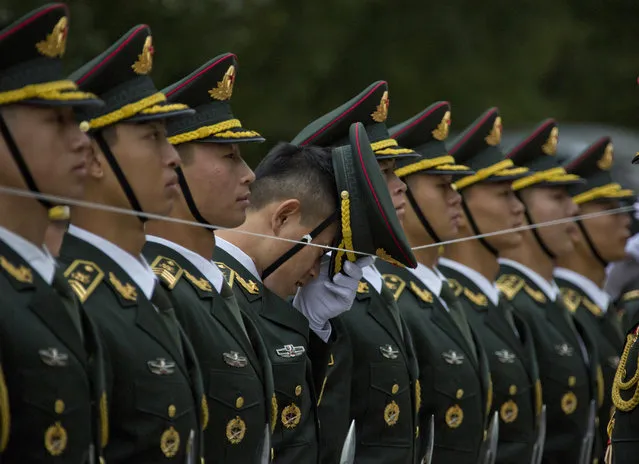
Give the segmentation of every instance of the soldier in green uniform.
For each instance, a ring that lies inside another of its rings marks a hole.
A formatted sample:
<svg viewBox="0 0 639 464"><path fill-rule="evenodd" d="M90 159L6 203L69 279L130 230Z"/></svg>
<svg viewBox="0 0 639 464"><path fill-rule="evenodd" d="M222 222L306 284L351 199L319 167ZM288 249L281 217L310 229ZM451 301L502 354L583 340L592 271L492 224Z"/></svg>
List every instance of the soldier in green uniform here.
<svg viewBox="0 0 639 464"><path fill-rule="evenodd" d="M564 304L574 315L595 337L603 378L598 378L602 405L598 413L600 439L607 441L607 426L611 418L612 407L611 388L623 346L623 335L617 311L611 303L609 295L602 289L605 279L605 268L610 262L624 259L626 242L629 236L630 217L624 212L575 221L580 229L572 235L575 249L573 253L558 257L554 275L561 292ZM623 199L633 198L633 190L623 189L620 184L613 182L610 172L613 161L613 147L609 137L603 137L592 144L578 157L566 166L567 172L578 175L587 180L587 184L574 185L568 190L580 210L580 214L596 214L619 208ZM605 451L601 449L598 458L602 463Z"/></svg>
<svg viewBox="0 0 639 464"><path fill-rule="evenodd" d="M332 321L336 339L331 349L331 356L319 407L323 433L324 463L338 462L341 443L351 421L355 419L357 439L355 462L363 464L383 462L390 464L412 464L417 458L416 437L418 433L417 414L421 399L417 362L410 332L402 318L391 291L384 286L382 276L375 266L366 266L355 301L349 311ZM344 104L311 123L294 138L293 144L341 147L348 142L348 127L356 121L363 124L380 167L395 211L383 215L377 210L379 203L372 200L366 211L372 215L369 226L356 227L357 223L342 222L343 247L348 247L349 240L360 240L371 245L371 253L384 260L413 267L417 264L399 224L405 210L405 186L394 173L395 159L403 157L415 158L419 155L412 150L398 146L397 142L389 137L386 121L389 107L388 84L379 80ZM374 190L373 200L382 195L383 184ZM344 258L341 252L330 255L338 263ZM354 201L341 196L342 206L346 200ZM335 266L331 265L331 272L335 272Z"/></svg>
<svg viewBox="0 0 639 464"><path fill-rule="evenodd" d="M398 161L395 172L407 185L406 193L410 204L403 221L404 230L412 248L423 247L415 251L418 262L416 269L402 269L383 263L377 265L393 295L413 336L419 365L422 405L420 412L420 430L419 459L424 455L428 443L425 428L431 415L435 417L433 462L455 462L473 464L481 460L480 454L492 397L488 362L475 334L470 328L462 308L445 278L436 268L438 253L436 243L456 238L461 213L460 196L451 186L455 178L474 173L470 168L456 164L445 145L451 119L451 109L448 102L438 102L406 121L390 129L391 137L402 146L412 148L422 156L414 159L405 158Z"/></svg>
<svg viewBox="0 0 639 464"><path fill-rule="evenodd" d="M49 220L48 210L57 205L45 199L23 196L3 195L0 201L0 356L0 461L7 463L91 463L100 461L108 430L102 351L96 328L82 309L51 255L43 244ZM82 106L99 106L103 104L95 95L79 91L75 83L63 77L61 59L65 51L69 20L68 8L62 4L49 4L32 11L0 31L0 186L75 199L82 197L86 175L86 157L91 147L88 138L79 128L73 109Z"/></svg>
<svg viewBox="0 0 639 464"><path fill-rule="evenodd" d="M162 221L150 221L146 226L147 238L144 253L169 295L178 319L194 347L203 373L203 381L209 408L209 422L204 434L206 463L233 462L255 464L270 461L270 428L277 406L273 404L273 387L272 370L266 349L252 321L241 315L237 301L220 270L211 260L215 246L215 236L209 228ZM256 177L242 158L238 143L260 142L264 140L258 133L244 128L231 112L230 100L238 65L235 55L227 53L212 59L183 79L163 90L170 103L183 103L196 110L194 115L169 121L167 127L169 140L177 149L183 165L177 170L182 194L171 211L171 217L197 221L206 226L213 224L226 228L236 227L243 223L250 193L248 188Z"/></svg>
<svg viewBox="0 0 639 464"><path fill-rule="evenodd" d="M447 277L467 309L468 321L477 333L486 351L489 361L493 386L492 412L498 413L500 420L497 463L532 463L540 444L535 448L538 437L537 417L541 410L541 389L533 340L529 327L499 294L494 282L499 271L498 257L501 251L517 246L521 241L521 232L515 232L445 245L444 257L440 258L438 267ZM523 223L523 205L517 198L511 188L512 180L526 176L528 169L515 167L511 160L507 160L500 146L501 118L497 108L491 108L482 115L452 143L450 153L460 163L470 166L477 173L461 178L454 184L462 197L463 215L459 222L459 237L470 237L518 227Z"/></svg>
<svg viewBox="0 0 639 464"><path fill-rule="evenodd" d="M497 283L500 290L529 325L533 334L543 392L543 402L547 407L547 429L543 459L543 463L578 463L587 458L592 449L598 396L597 375L599 368L595 344L587 329L574 319L561 300L558 287L553 277L553 269L557 258L573 252L574 248L570 237L576 230L576 225L570 221L524 231L520 245L501 252L499 277ZM508 156L516 165L528 167L535 173L513 182L513 188L526 208L525 215L526 223L532 225L569 218L577 213L577 208L567 191L567 187L584 181L576 175L566 173L555 158L558 135L556 123L552 120L546 120L528 137L511 150Z"/></svg>
<svg viewBox="0 0 639 464"><path fill-rule="evenodd" d="M65 275L89 314L94 318L106 345L108 397L111 414L110 440L105 452L107 461L144 463L200 461L201 428L206 425L208 414L196 358L177 321L169 300L148 264L140 254L145 241L144 217L134 214L123 214L97 208L73 207L71 224L61 246L60 259L65 265ZM193 112L184 104L167 104L165 95L157 91L149 75L154 53L150 29L143 24L133 28L107 50L72 75L81 89L99 94L107 104L103 109L85 113L93 145L88 165L89 176L84 197L87 201L141 213L168 214L180 188L175 170L180 158L166 139L165 119Z"/></svg>

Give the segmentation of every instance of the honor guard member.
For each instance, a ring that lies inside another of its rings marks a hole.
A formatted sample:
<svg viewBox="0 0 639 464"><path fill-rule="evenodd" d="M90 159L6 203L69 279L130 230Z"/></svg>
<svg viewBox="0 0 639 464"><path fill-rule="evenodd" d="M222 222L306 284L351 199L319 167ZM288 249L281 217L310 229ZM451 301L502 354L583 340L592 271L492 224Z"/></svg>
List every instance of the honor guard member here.
<svg viewBox="0 0 639 464"><path fill-rule="evenodd" d="M475 236L521 227L524 219L524 207L511 189L512 181L528 174L528 169L515 167L512 160L507 160L500 146L502 121L497 108L491 108L482 115L453 142L450 152L457 162L470 166L476 173L457 180L454 185L461 196L463 213L459 221L458 237L469 239L445 246L444 257L440 258L438 267L448 279L466 309L469 322L479 337L488 357L493 385L493 397L491 413L499 415L499 438L496 463L534 463L535 446L538 436L538 415L541 410L541 387L532 335L528 326L499 293L495 283L499 270L498 256L502 251L519 245L522 239L522 232L515 232L471 240Z"/></svg>
<svg viewBox="0 0 639 464"><path fill-rule="evenodd" d="M606 266L611 262L624 259L626 242L630 235L630 218L627 213L605 214L606 212L620 208L622 200L634 197L634 191L622 188L620 184L613 182L610 171L613 163L613 146L609 137L603 137L591 145L578 157L566 166L567 172L578 175L587 180L587 184L579 184L569 188L569 192L580 210L579 214L603 214L596 217L576 221L579 229L572 236L575 252L558 258L554 274L559 286L564 304L579 322L589 329L596 343L601 371L598 375L600 397L598 400L601 406L598 412L599 438L605 443L608 439L607 426L611 418L612 406L611 388L623 346L623 335L616 308L611 304L609 295L603 290ZM604 451L603 446L596 457L603 463Z"/></svg>
<svg viewBox="0 0 639 464"><path fill-rule="evenodd" d="M536 228L536 223L545 223L569 218L577 213L577 208L567 190L568 186L585 182L578 175L566 173L555 158L558 135L557 124L552 120L546 120L531 135L512 149L508 156L516 165L530 168L534 173L513 182L512 187L525 207L525 222L534 228L524 231L520 245L500 253L500 275L497 282L500 291L528 324L533 334L543 391L543 402L547 408L547 428L543 459L544 464L591 462L586 458L592 452L596 413L598 358L593 340L579 321L574 319L561 300L557 284L553 277L553 268L557 258L575 252L571 237L576 231L576 226L572 221Z"/></svg>
<svg viewBox="0 0 639 464"><path fill-rule="evenodd" d="M0 356L0 461L6 463L91 463L100 461L108 430L102 351L95 327L82 309L50 253L43 244L48 223L48 210L57 205L42 197L3 195L0 199ZM79 107L99 106L103 104L95 95L78 90L75 83L64 78L61 59L65 51L70 13L64 4L49 4L32 11L0 31L0 186L34 193L77 199L83 196L86 174L86 157L90 148L89 138L79 128L74 112Z"/></svg>
<svg viewBox="0 0 639 464"><path fill-rule="evenodd" d="M190 344L183 335L167 296L141 253L145 241L143 213L168 215L178 193L178 181L175 169L179 164L179 157L167 140L164 120L191 112L185 104L165 104L166 97L156 89L149 75L152 65L153 49L150 29L143 24L133 28L112 46L72 75L82 90L99 94L107 104L103 109L86 113L93 149L88 164L89 175L85 195L85 201L130 210L139 214L123 214L96 208L72 207L72 223L61 247L60 259L65 265L65 276L100 330L106 346L108 397L111 414L110 440L105 452L107 461L145 463L199 461L200 432L207 415L198 366Z"/></svg>
<svg viewBox="0 0 639 464"><path fill-rule="evenodd" d="M416 456L417 413L421 398L416 361L411 335L401 316L392 294L383 284L383 279L376 267L370 265L365 268L352 308L332 323L336 333L319 407L323 434L323 463L338 463L343 440L353 419L356 426L356 447L355 462L363 464L383 462L390 464L414 463ZM399 157L418 157L413 150L402 148L390 137L385 123L389 107L388 84L379 80L344 104L311 123L298 134L292 142L303 146L314 145L340 147L348 143L349 128L355 121L363 124L384 179L377 184L369 184L364 175L360 181L372 188L365 193L368 203L361 210L351 207L351 223L347 214L342 213L341 232L343 239L338 248L351 248L351 242L370 248L370 253L398 264L414 267L416 262L401 228L400 222L405 206L405 186L394 173L395 159ZM341 208L347 212L348 204L356 202L355 194L347 191L347 195L340 191ZM331 255L331 274L339 271L344 254ZM389 206L379 202L387 195L384 185L390 194ZM361 224L359 217L364 210L370 215ZM349 170L338 170L335 175L348 174ZM358 217L353 219L353 211L358 211Z"/></svg>
<svg viewBox="0 0 639 464"><path fill-rule="evenodd" d="M317 463L319 458L319 426L317 416L317 395L328 358L327 345L315 332L309 332L309 320L299 311L293 308L288 298L294 296L298 287L306 285L317 276L320 258L324 252L323 248L301 244L291 246L290 240L326 246L332 243L336 234L336 210L338 202L330 152L316 147L300 148L287 144L278 144L262 161L255 170L256 180L251 186L251 201L244 224L234 231L217 231L214 258L234 292L241 309L257 327L263 339L272 365L275 393L272 442L274 463ZM273 263L277 264L276 271L266 274Z"/></svg>
<svg viewBox="0 0 639 464"><path fill-rule="evenodd" d="M69 206L60 205L52 207L49 211L49 225L47 228L44 241L45 245L54 258L59 255L59 251L64 235L65 234L69 224L70 214L70 210Z"/></svg>
<svg viewBox="0 0 639 464"><path fill-rule="evenodd" d="M205 461L210 464L233 462L252 464L270 461L270 430L277 406L274 402L272 370L266 349L252 321L241 314L238 303L219 268L211 260L215 246L215 237L210 224L232 229L244 223L250 196L249 187L256 177L241 157L239 144L265 141L258 133L244 128L232 114L230 101L238 65L235 54L226 53L211 60L180 81L163 90L170 103L183 103L196 110L194 115L169 121L167 125L169 139L180 155L182 165L177 170L182 194L170 213L173 218L199 221L204 227L161 221L150 221L146 226L147 238L144 253L169 295L177 316L196 352L203 375L203 381L209 408L209 417L204 434Z"/></svg>
<svg viewBox="0 0 639 464"><path fill-rule="evenodd" d="M386 285L390 289L411 332L414 341L419 367L422 405L420 412L419 463L429 447L426 427L432 414L435 418L433 462L477 463L485 433L486 421L492 397L487 359L468 323L462 308L443 275L436 270L438 248L435 243L456 238L461 209L459 194L451 187L454 178L474 173L470 168L456 164L454 158L448 154L445 144L451 120L451 109L448 102L437 102L408 120L390 129L391 137L404 147L410 147L420 154L420 158L406 158L398 160L395 172L407 185L406 195L410 204L403 221L404 231L412 248L430 246L414 251L418 261L416 269L403 269L384 263L377 264Z"/></svg>

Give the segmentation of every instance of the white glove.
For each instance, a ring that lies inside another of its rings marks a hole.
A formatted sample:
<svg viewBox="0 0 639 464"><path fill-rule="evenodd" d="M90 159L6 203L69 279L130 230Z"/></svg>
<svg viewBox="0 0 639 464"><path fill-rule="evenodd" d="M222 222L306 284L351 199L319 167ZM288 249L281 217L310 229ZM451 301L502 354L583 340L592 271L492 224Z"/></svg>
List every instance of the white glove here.
<svg viewBox="0 0 639 464"><path fill-rule="evenodd" d="M359 283L363 275L363 269L373 264L375 258L369 256L358 259L356 262L344 261L343 270L331 280L328 273L330 263L328 261L323 263L320 268L320 272L318 277L304 286L299 288L293 301L293 306L308 319L310 328L323 340L327 342L331 334L331 326L329 320L349 310L356 296Z"/></svg>
<svg viewBox="0 0 639 464"><path fill-rule="evenodd" d="M636 234L627 240L625 248L626 254L632 257L635 261L639 262L639 234Z"/></svg>

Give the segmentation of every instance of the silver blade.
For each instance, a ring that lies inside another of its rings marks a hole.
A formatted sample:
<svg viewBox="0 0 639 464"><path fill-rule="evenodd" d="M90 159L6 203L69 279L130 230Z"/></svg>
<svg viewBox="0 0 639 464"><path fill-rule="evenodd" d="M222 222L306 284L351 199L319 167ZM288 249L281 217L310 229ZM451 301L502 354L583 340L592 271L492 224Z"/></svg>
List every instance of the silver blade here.
<svg viewBox="0 0 639 464"><path fill-rule="evenodd" d="M356 445L356 432L355 423L354 419L351 423L350 427L343 445L339 463L342 464L354 464Z"/></svg>
<svg viewBox="0 0 639 464"><path fill-rule="evenodd" d="M434 447L434 415L431 415L429 420L428 427L426 433L426 443L427 441L426 451L420 463L421 464L432 464L432 459Z"/></svg>
<svg viewBox="0 0 639 464"><path fill-rule="evenodd" d="M496 411L493 415L488 431L487 439L489 444L488 449L487 456L486 454L485 464L494 464L496 459L498 445L499 431L499 419L498 414Z"/></svg>
<svg viewBox="0 0 639 464"><path fill-rule="evenodd" d="M531 464L541 464L545 444L546 432L546 405L543 403L540 415L537 438L533 449L533 453L531 461Z"/></svg>
<svg viewBox="0 0 639 464"><path fill-rule="evenodd" d="M590 401L589 407L589 411L587 427L586 433L582 441L582 445L580 451L579 464L589 464L591 459L592 451L592 447L594 440L595 427L596 409L596 403L594 399Z"/></svg>
<svg viewBox="0 0 639 464"><path fill-rule="evenodd" d="M186 454L185 463L188 464L195 464L195 453L193 448L195 436L195 431L191 428L186 446Z"/></svg>

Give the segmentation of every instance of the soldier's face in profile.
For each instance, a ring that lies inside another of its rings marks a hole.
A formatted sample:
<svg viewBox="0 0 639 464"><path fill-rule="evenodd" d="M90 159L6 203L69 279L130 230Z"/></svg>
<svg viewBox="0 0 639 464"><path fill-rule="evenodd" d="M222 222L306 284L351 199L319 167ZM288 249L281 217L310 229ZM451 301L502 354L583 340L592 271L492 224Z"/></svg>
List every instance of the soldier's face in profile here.
<svg viewBox="0 0 639 464"><path fill-rule="evenodd" d="M481 233L487 233L516 228L522 226L524 219L524 206L518 199L512 189L510 182L488 182L473 185L464 190L465 200ZM484 238L497 250L502 251L516 247L522 242L522 232L513 232ZM466 219L464 219L464 230L470 236L472 232Z"/></svg>
<svg viewBox="0 0 639 464"><path fill-rule="evenodd" d="M295 295L298 287L303 286L319 275L320 262L327 249L313 246L305 246L263 281L266 287L282 298ZM304 219L298 211L291 214L282 211L276 214L288 214L273 221L274 225L273 235L283 238L299 241L304 235L308 234L327 217L319 214L310 216ZM336 224L332 224L313 239L311 243L327 246L333 243L337 230ZM269 240L270 253L274 260L288 251L294 244L280 240Z"/></svg>
<svg viewBox="0 0 639 464"><path fill-rule="evenodd" d="M441 240L449 240L457 237L459 224L461 216L461 196L452 186L452 175L430 175L426 173L418 173L408 177L406 181L422 212L430 225ZM428 236L427 232L409 202L404 218L403 225L414 247L434 242L434 238Z"/></svg>
<svg viewBox="0 0 639 464"><path fill-rule="evenodd" d="M154 121L140 124L128 123L121 123L112 128L114 132L112 137L106 138L111 150L124 174L132 188L144 212L155 214L165 215L170 212L179 191L179 186L175 168L180 165L180 160L173 146L167 141L164 121ZM100 157L100 165L104 173L104 181L108 194L110 202L125 208L130 208L129 202L104 156L94 141L94 148Z"/></svg>
<svg viewBox="0 0 639 464"><path fill-rule="evenodd" d="M241 155L238 144L196 143L179 150L182 158L182 168L192 195L199 211L209 223L228 228L234 228L240 226L246 218L246 210L250 204L250 185L255 179L255 175L245 162Z"/></svg>
<svg viewBox="0 0 639 464"><path fill-rule="evenodd" d="M406 208L406 198L405 194L406 190L406 186L404 182L397 177L394 172L396 167L396 163L394 159L387 159L385 160L380 160L379 163L380 169L385 180L394 206L399 220L403 220Z"/></svg>
<svg viewBox="0 0 639 464"><path fill-rule="evenodd" d="M550 187L532 187L522 190L522 197L525 204L528 208L533 220L538 224L568 218L576 215L578 211L577 207L564 186ZM559 224L541 227L537 229L543 241L555 255L560 256L575 251L571 236L576 230L576 225L572 222L565 222Z"/></svg>
<svg viewBox="0 0 639 464"><path fill-rule="evenodd" d="M14 105L2 109L2 114L17 145L40 191L49 194L73 198L81 198L84 192L84 183L86 179L88 155L90 151L90 141L86 134L81 132L73 111L70 107L42 107L22 105ZM3 185L19 188L27 188L4 138L0 136L0 158L3 167L0 173L0 180Z"/></svg>
<svg viewBox="0 0 639 464"><path fill-rule="evenodd" d="M626 242L630 236L630 218L627 213L618 213L599 216L581 220L596 249L603 259L607 261L615 261L622 260L625 256L625 248ZM579 215L586 214L601 213L621 207L619 200L611 200L593 201L580 205ZM576 245L580 253L591 255L592 253L581 230L576 230L574 234L576 238Z"/></svg>

